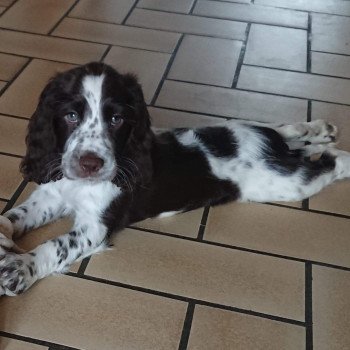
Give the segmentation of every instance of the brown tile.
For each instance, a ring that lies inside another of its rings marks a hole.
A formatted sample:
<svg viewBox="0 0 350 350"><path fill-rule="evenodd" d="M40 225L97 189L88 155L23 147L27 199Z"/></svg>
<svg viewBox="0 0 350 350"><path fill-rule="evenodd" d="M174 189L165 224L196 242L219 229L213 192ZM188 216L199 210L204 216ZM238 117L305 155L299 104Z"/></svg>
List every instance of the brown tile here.
<svg viewBox="0 0 350 350"><path fill-rule="evenodd" d="M304 319L304 269L301 263L233 250L176 238L147 233L130 229L126 229L115 236L114 245L118 248L92 258L86 270L87 275L93 276L169 293L237 307L299 320ZM288 270L288 277L284 272Z"/></svg>
<svg viewBox="0 0 350 350"><path fill-rule="evenodd" d="M0 113L13 115L30 118L35 110L40 94L43 89L51 77L57 73L72 68L72 65L40 60L33 60L24 70L9 88L5 92L0 99ZM18 96L21 96L21 103L18 103Z"/></svg>
<svg viewBox="0 0 350 350"><path fill-rule="evenodd" d="M0 212L2 212L5 207L7 203L8 202L3 201L0 201Z"/></svg>
<svg viewBox="0 0 350 350"><path fill-rule="evenodd" d="M306 65L307 57L306 52L307 36L307 32L304 30L279 27L256 24L252 24L249 34L249 38L246 51L244 58L244 63L262 66L287 69L303 71L306 71Z"/></svg>
<svg viewBox="0 0 350 350"><path fill-rule="evenodd" d="M28 60L27 58L23 57L16 56L4 54L0 53L0 80L8 81L12 79L15 75L24 65Z"/></svg>
<svg viewBox="0 0 350 350"><path fill-rule="evenodd" d="M0 126L1 124L0 133L0 151L3 152L18 155L25 155L25 139L27 128L28 121L19 119L6 116L0 115Z"/></svg>
<svg viewBox="0 0 350 350"><path fill-rule="evenodd" d="M255 4L260 5L266 5L299 10L319 12L334 14L345 15L350 15L350 9L349 4L343 1L333 0L321 0L323 1L315 0L297 0L299 1L293 0L255 0Z"/></svg>
<svg viewBox="0 0 350 350"><path fill-rule="evenodd" d="M6 315L3 325L2 330L23 336L27 336L82 349L91 350L102 349L106 350L125 349L150 349L154 350L167 349L177 349L182 329L186 311L186 303L161 297L67 276L53 276L42 280L21 296L14 298L0 298L0 312ZM22 316L25 309L27 317Z"/></svg>
<svg viewBox="0 0 350 350"><path fill-rule="evenodd" d="M209 214L207 225L205 230L204 239L239 247L297 258L350 267L350 258L349 251L350 237L348 233L350 226L350 221L346 219L318 214L292 209L262 204L233 203L228 205L212 208Z"/></svg>
<svg viewBox="0 0 350 350"><path fill-rule="evenodd" d="M147 229L173 234L189 237L196 238L198 234L199 229L203 213L203 208L195 210L165 218L157 218L149 219L136 223L131 226Z"/></svg>
<svg viewBox="0 0 350 350"><path fill-rule="evenodd" d="M101 58L107 47L106 45L82 42L52 37L5 30L1 30L0 35L1 49L3 52L26 56L52 60L79 64L83 64L94 60L98 60Z"/></svg>
<svg viewBox="0 0 350 350"><path fill-rule="evenodd" d="M126 26L82 20L70 18L66 18L58 27L54 32L54 35L65 37L99 42L107 44L117 45L150 50L171 53L174 49L181 34L171 33L147 29L134 28Z"/></svg>
<svg viewBox="0 0 350 350"><path fill-rule="evenodd" d="M349 312L350 308L350 300L349 296L350 284L349 272L317 266L313 266L312 276L313 274L313 337L314 349L321 350L344 350L349 348L350 340L350 332L349 334L350 322Z"/></svg>
<svg viewBox="0 0 350 350"><path fill-rule="evenodd" d="M350 215L350 182L346 181L342 181L334 184L330 186L325 189L320 193L313 197L309 201L309 207L312 209L335 213L347 215Z"/></svg>
<svg viewBox="0 0 350 350"><path fill-rule="evenodd" d="M218 38L202 37L189 35L184 37L168 75L169 78L174 79L200 83L216 85L227 87L231 87L242 46L242 42Z"/></svg>
<svg viewBox="0 0 350 350"><path fill-rule="evenodd" d="M175 1L171 0L140 0L137 5L137 7L142 8L146 8L158 10L159 10L182 13L189 13L192 6L194 2L194 0L179 0Z"/></svg>
<svg viewBox="0 0 350 350"><path fill-rule="evenodd" d="M22 177L19 171L19 166L21 159L4 155L0 155L0 165L1 163L0 172L0 197L6 199L10 199L11 197L22 181Z"/></svg>
<svg viewBox="0 0 350 350"><path fill-rule="evenodd" d="M350 152L350 126L349 122L350 118L350 106L344 106L340 105L321 102L313 101L312 104L312 120L323 119L329 121L333 123L338 127L339 133L337 148Z"/></svg>
<svg viewBox="0 0 350 350"><path fill-rule="evenodd" d="M245 35L246 24L244 23L230 21L217 19L206 18L195 16L155 11L140 9L135 9L127 21L127 25L134 25L140 27L151 28L171 31L190 34L195 34L213 36L232 39L244 39Z"/></svg>
<svg viewBox="0 0 350 350"><path fill-rule="evenodd" d="M316 52L312 52L312 59L311 68L313 73L314 73L350 78L350 57L346 56Z"/></svg>
<svg viewBox="0 0 350 350"><path fill-rule="evenodd" d="M54 0L18 0L0 19L0 26L3 27L17 30L45 34L47 34L73 4L75 0L62 0L58 1Z"/></svg>
<svg viewBox="0 0 350 350"><path fill-rule="evenodd" d="M314 75L303 73L283 71L272 69L248 66L242 66L238 82L238 88L279 94L297 97L313 99L341 103L349 103L350 97L350 80L341 79Z"/></svg>
<svg viewBox="0 0 350 350"><path fill-rule="evenodd" d="M106 57L104 61L112 66L122 73L134 73L137 75L142 86L146 102L150 103L167 66L170 56L169 54L121 47L113 47Z"/></svg>
<svg viewBox="0 0 350 350"><path fill-rule="evenodd" d="M152 107L147 107L151 117L153 127L158 128L163 128L190 127L195 127L204 126L215 125L224 121L225 119L213 117L208 117L208 116L189 113Z"/></svg>
<svg viewBox="0 0 350 350"><path fill-rule="evenodd" d="M308 17L306 13L283 9L273 8L248 4L241 4L204 0L197 3L194 10L194 14L227 19L261 23L288 26L299 28L307 28Z"/></svg>
<svg viewBox="0 0 350 350"><path fill-rule="evenodd" d="M231 349L240 350L300 350L305 349L305 328L303 327L238 313L197 305L196 304L193 318L188 346L187 350L198 350L202 349L211 350L233 350Z"/></svg>
<svg viewBox="0 0 350 350"><path fill-rule="evenodd" d="M155 105L195 112L211 114L229 117L267 122L291 122L306 121L307 107L307 102L302 100L269 95L235 90L225 88L215 87L171 81L165 81Z"/></svg>
<svg viewBox="0 0 350 350"><path fill-rule="evenodd" d="M6 86L6 82L2 81L0 81L0 91Z"/></svg>
<svg viewBox="0 0 350 350"><path fill-rule="evenodd" d="M12 4L15 0L0 0L0 6L8 7L8 6Z"/></svg>
<svg viewBox="0 0 350 350"><path fill-rule="evenodd" d="M317 51L323 51L333 53L350 54L350 47L348 43L348 34L350 30L350 18L346 17L317 14L312 14L312 37L311 46L312 50ZM343 4L348 7L348 4Z"/></svg>
<svg viewBox="0 0 350 350"><path fill-rule="evenodd" d="M104 22L121 23L129 12L131 8L135 2L135 0L101 0L97 1L93 0L81 0L74 8L70 13L69 16L74 17L85 19L94 20Z"/></svg>
<svg viewBox="0 0 350 350"><path fill-rule="evenodd" d="M47 350L47 347L42 346L22 341L14 339L2 337L0 337L0 349L9 350Z"/></svg>

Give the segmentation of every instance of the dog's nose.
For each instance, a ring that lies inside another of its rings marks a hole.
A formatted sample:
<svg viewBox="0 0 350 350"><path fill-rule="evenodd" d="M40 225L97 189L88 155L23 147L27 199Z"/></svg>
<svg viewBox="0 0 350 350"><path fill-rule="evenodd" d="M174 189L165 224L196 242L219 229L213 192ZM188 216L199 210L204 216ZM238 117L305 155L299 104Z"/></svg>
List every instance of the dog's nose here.
<svg viewBox="0 0 350 350"><path fill-rule="evenodd" d="M79 164L84 176L89 176L94 174L98 172L102 167L104 163L103 159L99 158L95 153L89 152L80 157L79 162Z"/></svg>

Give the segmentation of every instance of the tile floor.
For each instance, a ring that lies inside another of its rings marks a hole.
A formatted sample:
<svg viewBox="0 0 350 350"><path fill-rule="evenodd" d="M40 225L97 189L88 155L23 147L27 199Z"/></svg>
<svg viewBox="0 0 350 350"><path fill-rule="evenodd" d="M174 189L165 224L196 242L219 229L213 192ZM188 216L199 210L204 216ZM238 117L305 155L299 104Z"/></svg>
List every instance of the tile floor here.
<svg viewBox="0 0 350 350"><path fill-rule="evenodd" d="M321 194L301 203L251 204L234 204L213 208L205 208L167 219L149 220L135 224L114 237L115 249L73 265L68 275L54 276L38 283L25 294L16 298L2 297L0 301L0 349L13 350L47 349L126 350L186 350L343 350L350 349L350 182L343 182L330 187ZM42 88L53 73L94 60L104 61L123 71L133 71L140 77L155 127L211 125L225 118L294 122L323 118L335 122L341 130L340 146L350 152L350 1L341 0L81 0L0 0L0 210L6 210L26 197L35 185L23 183L17 168L24 151L24 138L26 127ZM65 220L37 230L23 238L19 244L28 249L68 229L71 221Z"/></svg>

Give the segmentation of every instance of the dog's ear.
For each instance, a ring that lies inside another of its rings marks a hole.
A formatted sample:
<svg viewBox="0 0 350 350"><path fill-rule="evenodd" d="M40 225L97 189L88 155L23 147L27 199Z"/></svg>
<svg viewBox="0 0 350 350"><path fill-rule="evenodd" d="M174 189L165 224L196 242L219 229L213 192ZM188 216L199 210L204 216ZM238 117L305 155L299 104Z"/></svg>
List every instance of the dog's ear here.
<svg viewBox="0 0 350 350"><path fill-rule="evenodd" d="M21 163L20 168L25 180L29 181L33 181L40 184L48 182L54 178L55 174L52 170L59 164L59 153L57 149L57 141L53 123L54 111L48 106L47 101L49 97L53 82L51 80L47 85L41 94L37 108L30 120L28 126L26 140L27 149L26 154ZM57 160L57 164L55 164L55 160Z"/></svg>

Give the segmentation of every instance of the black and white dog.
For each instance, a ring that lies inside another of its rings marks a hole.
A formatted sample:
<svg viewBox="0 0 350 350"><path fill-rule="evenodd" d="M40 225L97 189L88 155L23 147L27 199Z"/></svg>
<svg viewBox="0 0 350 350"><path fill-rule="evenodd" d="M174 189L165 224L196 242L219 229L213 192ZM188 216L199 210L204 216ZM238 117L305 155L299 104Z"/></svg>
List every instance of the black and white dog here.
<svg viewBox="0 0 350 350"><path fill-rule="evenodd" d="M107 247L110 235L132 223L149 217L166 216L205 206L221 204L234 200L243 201L298 201L313 195L335 180L350 177L350 154L330 147L336 136L336 128L323 121L266 127L260 124L229 121L217 126L189 129L183 128L159 132L152 131L149 116L140 86L134 76L120 74L103 63L91 63L57 75L50 81L43 91L37 108L29 124L26 155L20 167L25 179L40 184L27 201L5 214L13 224L17 238L26 232L65 216L72 216L75 221L71 231L55 239L47 241L30 252L19 255L0 250L0 294L17 295L29 288L36 281L55 272L65 271L72 263ZM312 143L295 150L290 150L285 141L297 141ZM324 153L317 161L310 161L307 157L315 153ZM6 247L11 244L4 236L0 238Z"/></svg>

